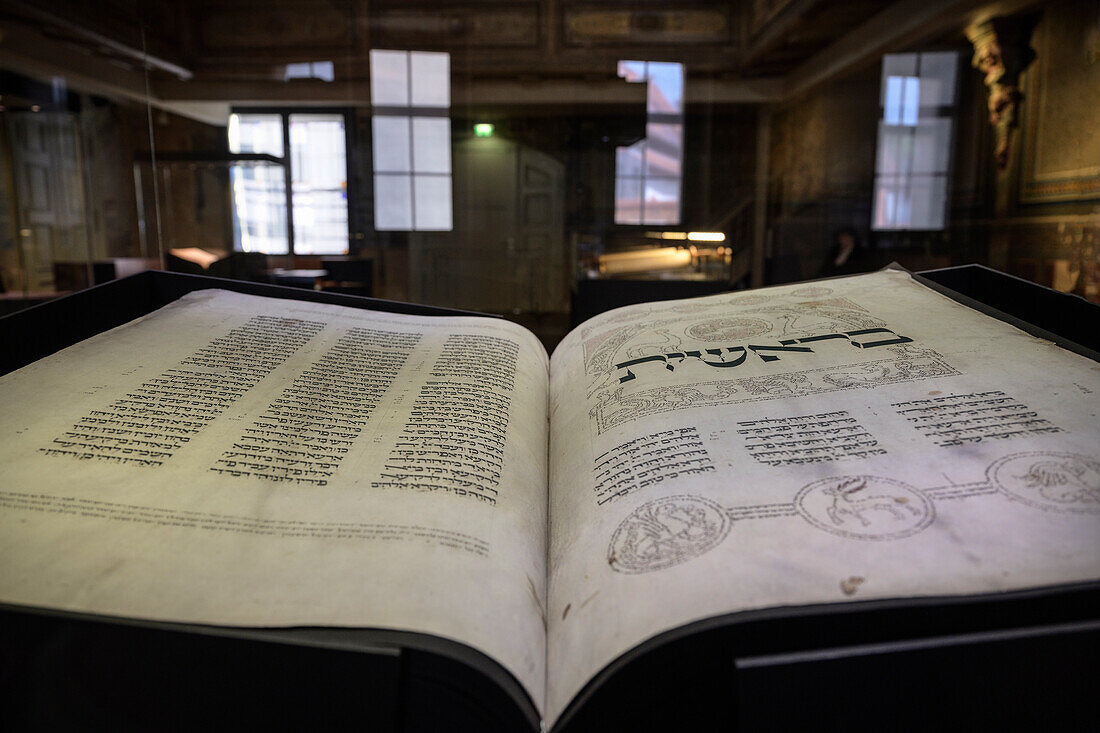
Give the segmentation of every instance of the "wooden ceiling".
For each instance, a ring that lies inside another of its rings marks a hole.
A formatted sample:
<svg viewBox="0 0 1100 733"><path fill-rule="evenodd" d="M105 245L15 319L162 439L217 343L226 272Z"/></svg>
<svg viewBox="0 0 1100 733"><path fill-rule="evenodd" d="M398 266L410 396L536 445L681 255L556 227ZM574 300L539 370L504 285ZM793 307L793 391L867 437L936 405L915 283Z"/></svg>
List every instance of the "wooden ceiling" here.
<svg viewBox="0 0 1100 733"><path fill-rule="evenodd" d="M138 0L0 0L0 67L37 76L61 74L93 92L144 100L147 89L155 104L201 117L200 106L233 103L282 104L369 104L368 51L373 48L449 51L455 100L460 103L506 106L639 103L643 90L616 78L616 62L622 59L681 61L687 66L689 102L762 103L776 101L819 82L824 68L832 75L932 33L957 32L977 14L990 14L1027 2L959 0L746 0L735 2L627 0L476 0L167 0L157 3ZM284 80L285 64L308 61L333 61L335 81Z"/></svg>

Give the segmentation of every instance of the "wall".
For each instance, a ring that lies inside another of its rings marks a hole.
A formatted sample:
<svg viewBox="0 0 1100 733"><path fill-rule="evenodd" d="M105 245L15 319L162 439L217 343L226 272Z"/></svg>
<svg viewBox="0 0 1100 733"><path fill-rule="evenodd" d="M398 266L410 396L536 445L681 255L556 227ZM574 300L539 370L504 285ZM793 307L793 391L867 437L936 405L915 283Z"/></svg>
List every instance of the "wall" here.
<svg viewBox="0 0 1100 733"><path fill-rule="evenodd" d="M1020 79L1024 96L1007 168L998 169L992 157L993 135L987 119L987 95L980 72L969 65L972 50L964 40L961 28L909 50L959 50L960 68L948 226L943 232L890 235L869 230L877 129L880 67L875 65L829 83L773 112L768 182L771 249L768 282L783 282L819 276L837 230L851 225L872 248L866 263L876 267L894 259L913 270L978 262L1100 301L1100 6L1088 0L1065 0L1043 7L1030 42L1038 57Z"/></svg>
<svg viewBox="0 0 1100 733"><path fill-rule="evenodd" d="M1100 5L1091 0L1067 0L1046 5L1031 39L1037 57L1021 79L1025 97L1009 170L997 178L997 186L1004 188L1009 205L997 235L1002 251L991 252L1009 272L1100 301Z"/></svg>
<svg viewBox="0 0 1100 733"><path fill-rule="evenodd" d="M821 276L832 241L839 229L856 228L862 243L870 242L870 207L874 174L875 146L879 114L879 67L875 65L834 81L777 109L771 119L768 176L768 217L770 233L770 260L766 279L769 284L801 280Z"/></svg>

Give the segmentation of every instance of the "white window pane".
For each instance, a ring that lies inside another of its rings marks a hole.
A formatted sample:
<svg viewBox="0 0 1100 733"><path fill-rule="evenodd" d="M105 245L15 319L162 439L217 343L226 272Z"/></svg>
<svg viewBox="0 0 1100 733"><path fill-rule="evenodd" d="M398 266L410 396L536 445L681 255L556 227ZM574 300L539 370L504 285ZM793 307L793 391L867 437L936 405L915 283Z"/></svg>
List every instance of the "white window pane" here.
<svg viewBox="0 0 1100 733"><path fill-rule="evenodd" d="M887 230L896 228L897 187L881 180L876 180L873 203L872 228L878 230Z"/></svg>
<svg viewBox="0 0 1100 733"><path fill-rule="evenodd" d="M906 77L904 80L901 121L901 125L912 126L916 126L919 116L920 100L919 96L920 90L920 80L915 77Z"/></svg>
<svg viewBox="0 0 1100 733"><path fill-rule="evenodd" d="M309 182L312 186L341 187L346 181L346 141L343 115L337 114L320 115L316 114L291 114L289 118L293 177L296 186L299 182Z"/></svg>
<svg viewBox="0 0 1100 733"><path fill-rule="evenodd" d="M615 188L615 224L641 224L641 207L642 203L641 192L641 178L616 177Z"/></svg>
<svg viewBox="0 0 1100 733"><path fill-rule="evenodd" d="M408 88L408 52L402 51L371 50L370 55L371 99L374 106L409 106Z"/></svg>
<svg viewBox="0 0 1100 733"><path fill-rule="evenodd" d="M334 81L334 65L332 61L319 61L315 62L303 62L286 64L284 72L284 81L295 79L308 79L315 78L330 82Z"/></svg>
<svg viewBox="0 0 1100 733"><path fill-rule="evenodd" d="M411 52L412 92L411 105L415 107L427 107L450 108L450 82L449 53Z"/></svg>
<svg viewBox="0 0 1100 733"><path fill-rule="evenodd" d="M289 118L290 129L295 241L295 254L342 254L348 251L348 226L346 144L343 114L291 114Z"/></svg>
<svg viewBox="0 0 1100 733"><path fill-rule="evenodd" d="M410 175L374 175L375 222L375 230L411 231L413 226L412 207L412 188Z"/></svg>
<svg viewBox="0 0 1100 733"><path fill-rule="evenodd" d="M683 144L683 124L670 124L650 123L646 125L645 154L645 176L681 177L682 148Z"/></svg>
<svg viewBox="0 0 1100 733"><path fill-rule="evenodd" d="M914 229L942 229L944 224L946 201L946 178L942 176L915 176L910 180L911 208L908 227Z"/></svg>
<svg viewBox="0 0 1100 733"><path fill-rule="evenodd" d="M654 113L677 114L682 113L683 91L684 82L683 75L683 65L679 63L648 62L647 72L649 83L647 91L647 112Z"/></svg>
<svg viewBox="0 0 1100 733"><path fill-rule="evenodd" d="M451 173L451 144L450 136L451 128L449 118L412 117L413 171L417 173Z"/></svg>
<svg viewBox="0 0 1100 733"><path fill-rule="evenodd" d="M894 125L900 125L902 97L902 89L904 81L904 77L896 76L892 76L885 79L884 96L884 119L887 124Z"/></svg>
<svg viewBox="0 0 1100 733"><path fill-rule="evenodd" d="M642 163L645 145L645 141L643 140L628 146L616 147L616 176L640 176L642 172Z"/></svg>
<svg viewBox="0 0 1100 733"><path fill-rule="evenodd" d="M884 119L888 124L910 126L916 125L919 116L920 96L920 80L916 77L908 77L894 76L886 79L884 105Z"/></svg>
<svg viewBox="0 0 1100 733"><path fill-rule="evenodd" d="M397 172L406 173L411 172L410 118L402 116L381 116L375 115L372 119L374 168L376 172Z"/></svg>
<svg viewBox="0 0 1100 733"><path fill-rule="evenodd" d="M892 77L917 76L917 54L911 53L909 54L888 54L883 56L882 71L882 90L880 103L885 106L887 86L887 80Z"/></svg>
<svg viewBox="0 0 1100 733"><path fill-rule="evenodd" d="M921 53L920 59L921 98L923 106L953 106L955 97L955 83L958 65L958 56L952 52Z"/></svg>
<svg viewBox="0 0 1100 733"><path fill-rule="evenodd" d="M245 113L231 115L228 133L230 152L235 153L267 153L281 158L284 153L281 115L268 114L252 114Z"/></svg>
<svg viewBox="0 0 1100 733"><path fill-rule="evenodd" d="M879 131L877 151L876 170L877 175L906 175L910 171L912 162L912 148L913 128L893 126L882 120L879 124Z"/></svg>
<svg viewBox="0 0 1100 733"><path fill-rule="evenodd" d="M617 75L628 82L635 83L646 81L646 64L642 61L619 61L617 69Z"/></svg>
<svg viewBox="0 0 1100 733"><path fill-rule="evenodd" d="M300 63L291 63L286 65L284 71L284 81L295 79L305 79L312 78L311 62L302 62Z"/></svg>
<svg viewBox="0 0 1100 733"><path fill-rule="evenodd" d="M921 121L915 130L912 170L914 174L943 173L947 172L952 125L952 120L948 118L932 118Z"/></svg>
<svg viewBox="0 0 1100 733"><path fill-rule="evenodd" d="M451 176L414 176L415 206L415 230L450 231L452 226Z"/></svg>
<svg viewBox="0 0 1100 733"><path fill-rule="evenodd" d="M286 254L289 250L287 236L285 185L282 168L275 166L232 166L231 171L231 181L233 201L233 223L235 249L248 252L261 252L269 254Z"/></svg>
<svg viewBox="0 0 1100 733"><path fill-rule="evenodd" d="M334 63L331 61L320 61L311 63L311 69L313 78L321 79L327 82L333 82L335 77L334 70Z"/></svg>
<svg viewBox="0 0 1100 733"><path fill-rule="evenodd" d="M655 225L664 224L678 224L680 220L680 180L645 179L645 194L644 211L642 223Z"/></svg>

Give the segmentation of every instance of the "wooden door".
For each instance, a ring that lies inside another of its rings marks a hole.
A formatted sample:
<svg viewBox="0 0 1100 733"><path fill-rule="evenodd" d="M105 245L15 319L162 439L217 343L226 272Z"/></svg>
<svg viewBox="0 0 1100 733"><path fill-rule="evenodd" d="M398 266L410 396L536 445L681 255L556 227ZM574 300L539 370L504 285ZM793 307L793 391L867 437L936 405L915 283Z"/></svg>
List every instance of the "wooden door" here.
<svg viewBox="0 0 1100 733"><path fill-rule="evenodd" d="M61 113L27 113L9 114L8 132L11 145L17 216L18 245L21 250L24 282L28 290L48 290L54 287L54 261L85 261L88 256L82 180L82 168L75 121L72 115Z"/></svg>
<svg viewBox="0 0 1100 733"><path fill-rule="evenodd" d="M458 143L453 150L454 231L443 233L414 233L410 235L410 296L414 301L495 313L566 312L568 288L565 276L566 247L563 240L564 165L544 154L499 138L476 138Z"/></svg>

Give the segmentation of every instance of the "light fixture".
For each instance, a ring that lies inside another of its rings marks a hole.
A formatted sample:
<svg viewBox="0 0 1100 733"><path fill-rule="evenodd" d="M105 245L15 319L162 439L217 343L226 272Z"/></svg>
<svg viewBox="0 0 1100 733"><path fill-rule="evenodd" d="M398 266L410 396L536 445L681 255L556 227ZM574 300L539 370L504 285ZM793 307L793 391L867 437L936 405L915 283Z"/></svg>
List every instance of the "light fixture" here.
<svg viewBox="0 0 1100 733"><path fill-rule="evenodd" d="M490 123L476 123L474 126L474 132L476 137L490 137L494 135L495 126Z"/></svg>
<svg viewBox="0 0 1100 733"><path fill-rule="evenodd" d="M721 232L689 232L687 235L687 240L692 241L721 242L725 242L725 234Z"/></svg>

